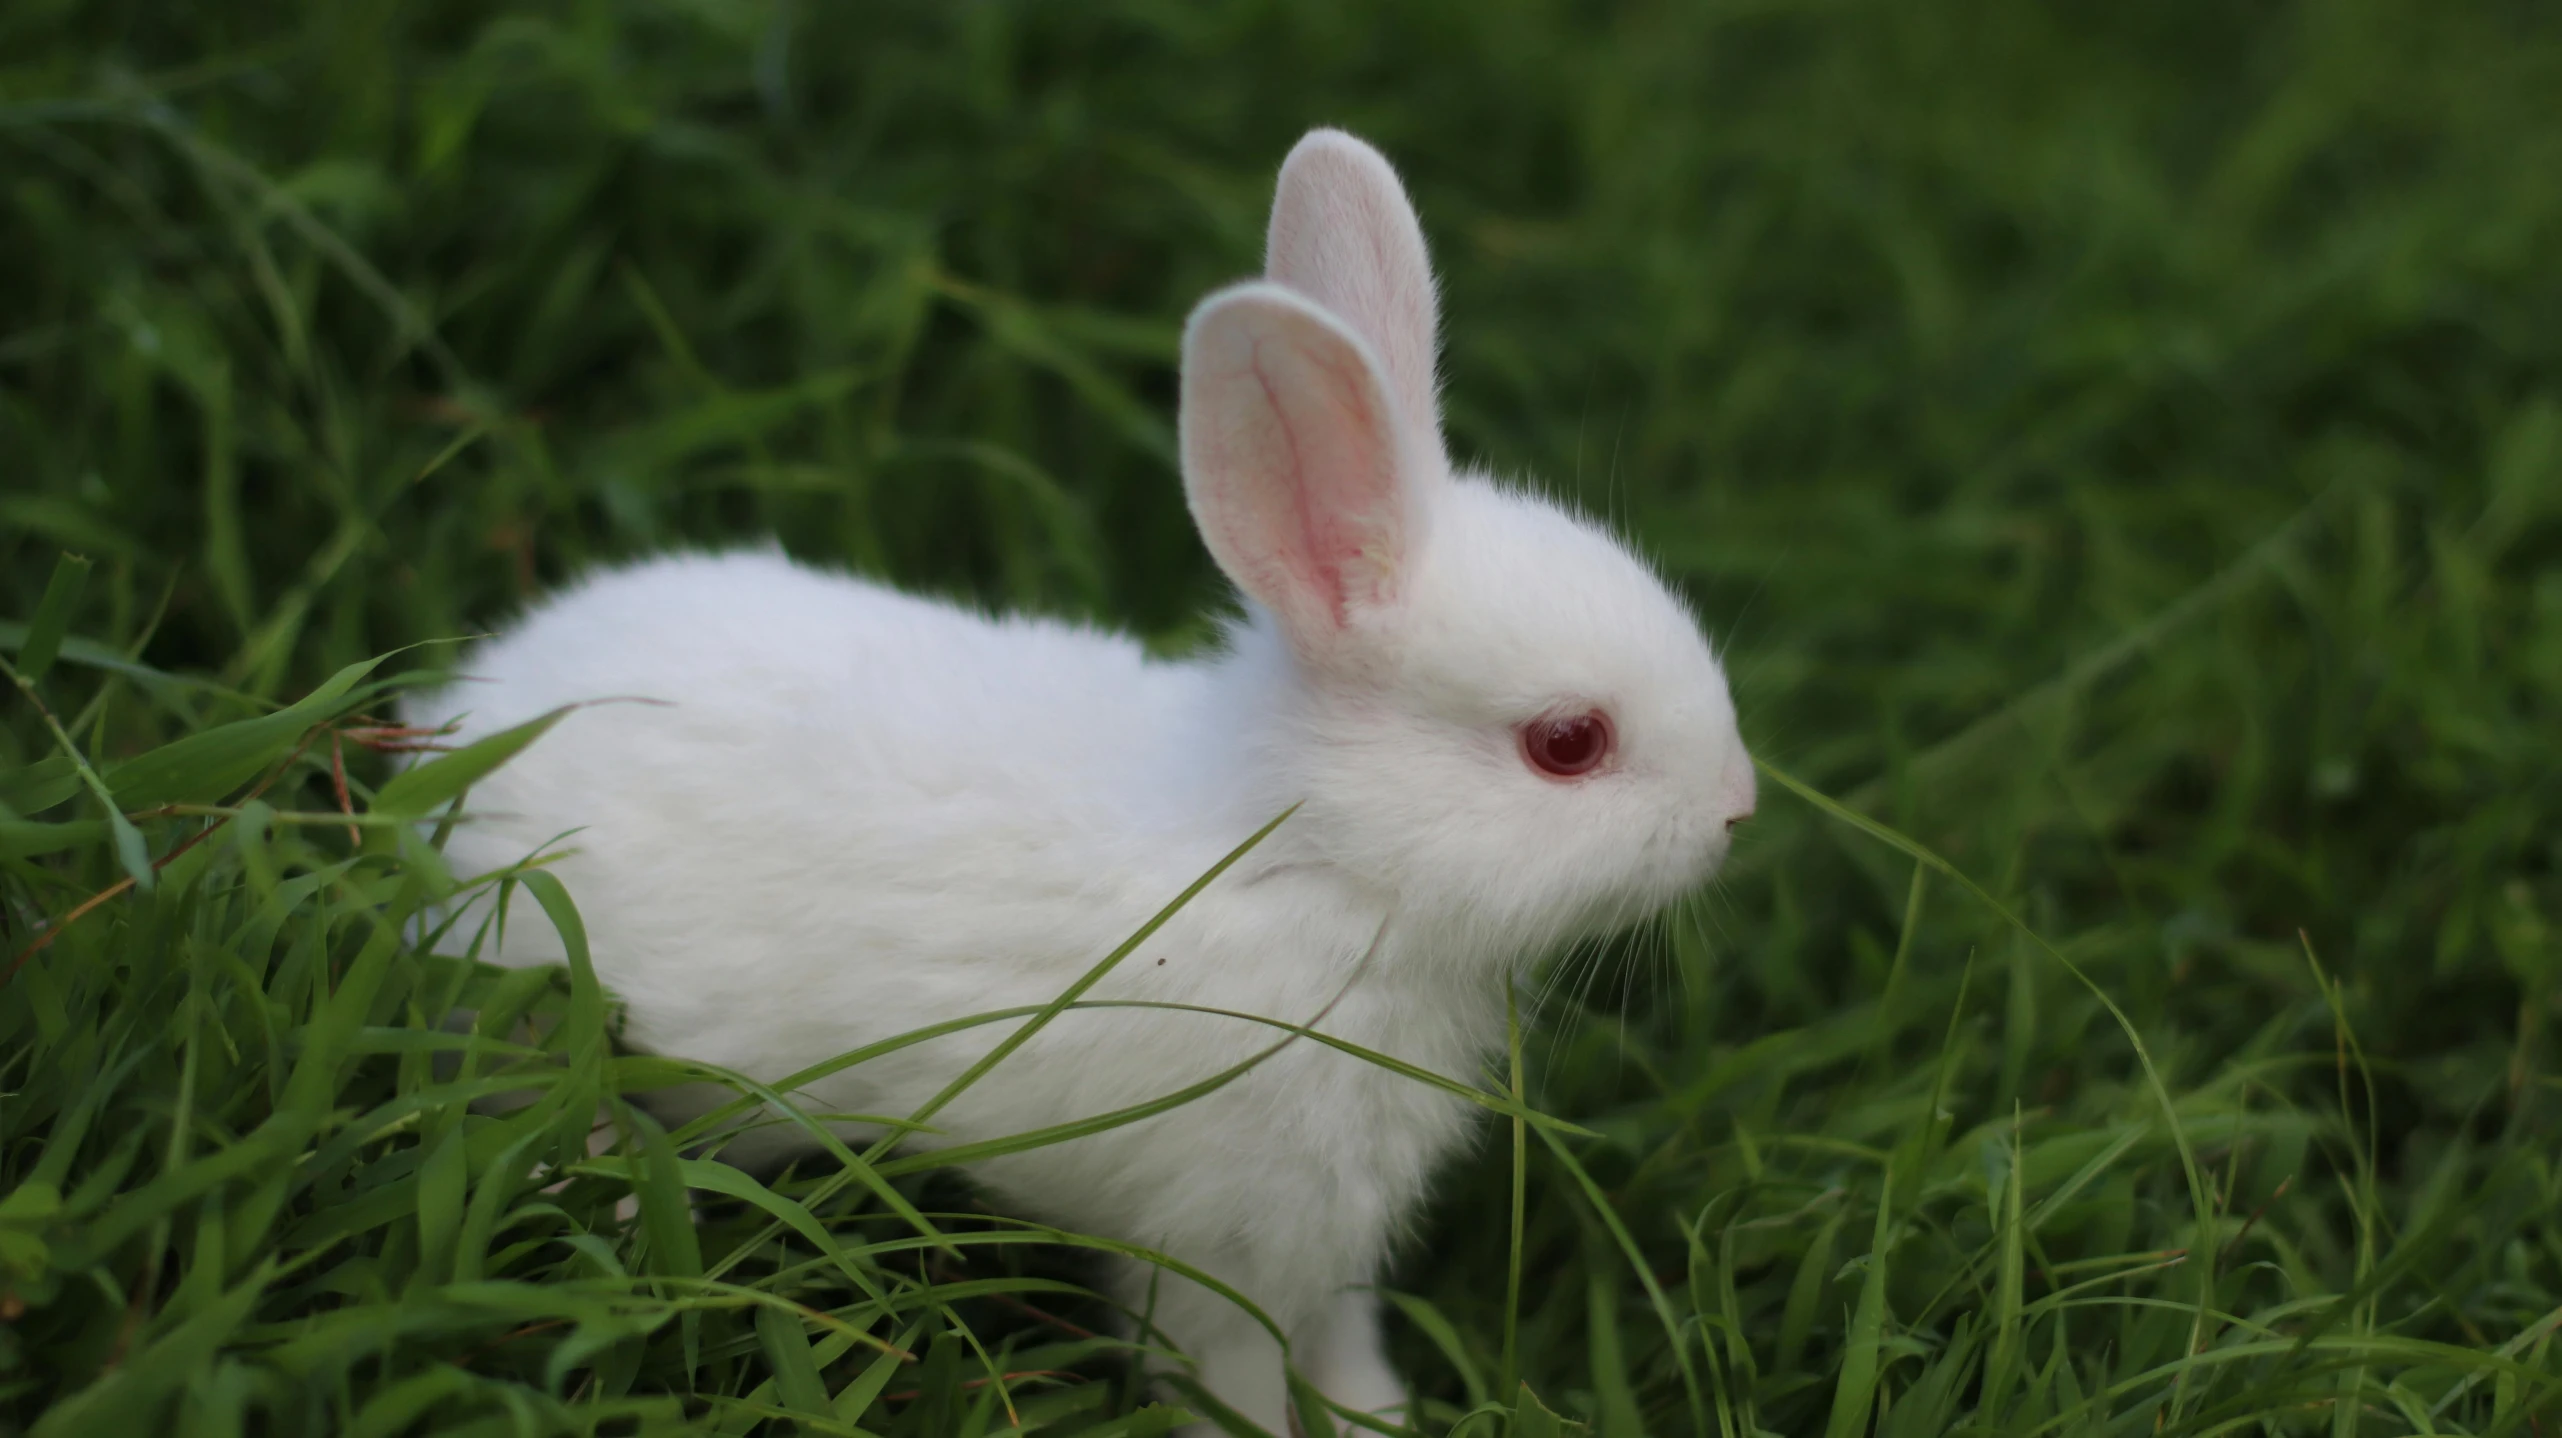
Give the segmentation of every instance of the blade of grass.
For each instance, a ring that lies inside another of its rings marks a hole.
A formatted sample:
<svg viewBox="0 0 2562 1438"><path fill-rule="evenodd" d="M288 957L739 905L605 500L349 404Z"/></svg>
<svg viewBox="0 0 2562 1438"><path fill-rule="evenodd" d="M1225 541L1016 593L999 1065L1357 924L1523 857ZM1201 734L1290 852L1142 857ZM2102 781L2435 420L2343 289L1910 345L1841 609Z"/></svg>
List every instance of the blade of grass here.
<svg viewBox="0 0 2562 1438"><path fill-rule="evenodd" d="M1517 1112L1511 1120L1511 1165L1510 1218L1502 1346L1497 1391L1509 1393L1518 1389L1518 1336L1521 1286L1524 1265L1528 1140L1524 1117ZM1523 1051L1517 987L1506 983L1506 1002L1508 1070L1508 1094L1517 1109L1526 1109Z"/></svg>
<svg viewBox="0 0 2562 1438"><path fill-rule="evenodd" d="M59 556L18 651L18 669L27 687L41 682L59 653L74 612L88 581L91 565L87 557L66 553Z"/></svg>
<svg viewBox="0 0 2562 1438"><path fill-rule="evenodd" d="M1884 1337L1886 1291L1892 1211L1893 1164L1890 1160L1881 1179L1881 1190L1862 1285L1845 1342L1843 1358L1825 1428L1825 1438L1848 1438L1865 1431L1875 1405Z"/></svg>

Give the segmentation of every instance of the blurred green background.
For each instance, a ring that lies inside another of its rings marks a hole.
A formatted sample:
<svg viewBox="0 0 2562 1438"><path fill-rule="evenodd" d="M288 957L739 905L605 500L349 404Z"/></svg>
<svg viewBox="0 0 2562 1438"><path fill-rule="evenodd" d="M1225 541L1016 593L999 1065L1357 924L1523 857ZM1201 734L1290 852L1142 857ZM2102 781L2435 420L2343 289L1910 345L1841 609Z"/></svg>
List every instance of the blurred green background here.
<svg viewBox="0 0 2562 1438"><path fill-rule="evenodd" d="M1578 1152L1682 1313L1686 1361L1580 1187L1534 1163L1521 1369L1558 1411L1619 1431L1689 1431L1686 1360L1776 1433L1868 1421L1867 1395L1943 1388L1982 1432L2049 1422L1979 1410L2004 1153L2023 1152L2042 1265L2189 1246L2207 1198L2229 1307L2284 1338L2309 1327L2508 1353L2546 1381L2374 1348L2359 1367L2200 1365L2197 1390L2339 1434L2558 1420L2547 1338L2562 1299L2562 1089L2552 1057L2562 974L2562 21L2540 4L1763 0L955 3L138 3L12 0L0 34L0 617L28 618L63 549L96 561L77 633L274 700L386 648L481 631L579 567L667 547L777 536L798 556L989 604L1095 616L1182 648L1222 591L1183 514L1169 440L1178 325L1203 291L1256 269L1274 167L1310 124L1350 127L1400 164L1445 276L1447 421L1455 452L1606 514L1709 616L1760 756L1950 859L2119 1004L2193 1129L2194 1190L2128 1036L2089 987L1952 883L1773 788L1730 876L1674 921L1550 975L1529 1070L1541 1106L1603 1132ZM1510 1150L1492 1142L1449 1185L1396 1279L1447 1328L1400 1320L1399 1350L1427 1395L1456 1406L1499 1362ZM2212 1403L2171 1389L2199 1290L2195 1265L2033 1331L2052 1412L2204 1432ZM118 872L106 848L6 862L9 949ZM183 732L189 715L120 701L81 735L103 761ZM53 742L23 702L0 725L0 764L33 763ZM1875 1325L1860 1298L1891 1249Z"/></svg>

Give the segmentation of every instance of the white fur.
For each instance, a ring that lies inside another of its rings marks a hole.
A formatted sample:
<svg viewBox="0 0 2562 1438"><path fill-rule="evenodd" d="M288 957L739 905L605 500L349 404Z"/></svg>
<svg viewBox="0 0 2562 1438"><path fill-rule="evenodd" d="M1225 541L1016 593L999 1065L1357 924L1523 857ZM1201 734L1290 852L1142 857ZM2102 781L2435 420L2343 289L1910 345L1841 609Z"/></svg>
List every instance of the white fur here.
<svg viewBox="0 0 2562 1438"><path fill-rule="evenodd" d="M1462 1079L1501 1041L1504 984L1557 942L1636 918L1705 878L1754 792L1721 669L1683 605L1607 535L1538 499L1450 469L1434 413L1432 280L1412 211L1385 160L1350 136L1319 131L1285 165L1273 223L1271 277L1206 301L1186 337L1182 419L1187 489L1214 553L1252 601L1221 654L1195 663L1152 662L1128 638L1037 618L989 618L757 552L671 556L589 577L469 656L462 682L413 706L411 721L483 733L573 701L644 695L669 703L586 708L478 787L448 849L460 871L494 870L575 828L559 872L581 905L600 975L626 1003L634 1043L775 1078L864 1043L954 1017L1049 1000L1248 834L1295 802L1301 811L1128 960L1092 997L1173 1000L1304 1022L1337 998L1326 1031ZM1469 1133L1468 1106L1319 1044L1295 1043L1230 1088L1141 1124L980 1164L974 1172L1001 1201L1061 1226L1153 1246L1232 1283L1287 1331L1303 1373L1341 1402L1386 1411L1402 1402L1367 1293L1435 1168ZM1273 1029L1207 1016L1107 1009L1068 1013L938 1116L930 1146L1003 1136L1143 1101L1217 1072L1273 1041ZM1272 1431L1286 1422L1281 1358L1267 1334L1222 1298L1165 1276L1154 1314L1213 1393ZM812 1101L835 1112L910 1113L1009 1030L998 1024L904 1050L815 1084ZM1558 783L1524 765L1516 726L1591 705L1613 716L1620 748L1599 774ZM559 944L537 914L516 911L501 960L556 963ZM1144 1304L1151 1271L1132 1264L1116 1279L1124 1302Z"/></svg>

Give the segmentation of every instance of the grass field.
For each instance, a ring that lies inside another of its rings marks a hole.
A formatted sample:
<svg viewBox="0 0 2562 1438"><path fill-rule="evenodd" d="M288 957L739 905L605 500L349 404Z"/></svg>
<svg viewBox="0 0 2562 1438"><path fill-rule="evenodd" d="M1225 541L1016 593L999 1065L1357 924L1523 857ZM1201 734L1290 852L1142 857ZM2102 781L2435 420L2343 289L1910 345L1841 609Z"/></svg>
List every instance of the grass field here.
<svg viewBox="0 0 2562 1438"><path fill-rule="evenodd" d="M1312 122L1361 130L1405 168L1445 273L1453 446L1610 515L1699 603L1727 652L1766 799L1730 873L1673 921L1543 974L1520 1071L1476 1076L1589 1133L1490 1122L1395 1273L1396 1347L1428 1432L1658 1434L2557 1434L2562 1418L2562 22L2528 3L2038 5L2017 0L884 3L16 0L0 12L0 781L0 1431L43 1435L1156 1432L1063 1248L903 1158L734 1179L627 1110L614 1156L584 1156L596 1099L665 1069L610 1050L592 977L502 977L402 940L444 880L415 833L490 751L390 778L361 731L393 685L582 564L750 535L922 589L1121 622L1179 649L1220 595L1171 469L1172 353L1189 303L1256 265L1272 167ZM459 1004L484 1014L467 1069L438 1071L436 1021ZM467 1111L514 1064L551 1085L513 1116ZM552 1019L545 1056L501 1043L516 1013Z"/></svg>

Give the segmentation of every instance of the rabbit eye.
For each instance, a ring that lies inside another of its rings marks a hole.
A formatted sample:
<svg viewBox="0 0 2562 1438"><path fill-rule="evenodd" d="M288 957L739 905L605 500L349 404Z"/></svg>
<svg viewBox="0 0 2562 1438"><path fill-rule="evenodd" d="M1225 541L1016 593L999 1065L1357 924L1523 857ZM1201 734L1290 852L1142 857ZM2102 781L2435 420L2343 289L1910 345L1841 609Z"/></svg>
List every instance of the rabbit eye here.
<svg viewBox="0 0 2562 1438"><path fill-rule="evenodd" d="M1548 778L1573 779L1590 773L1608 757L1613 744L1613 730L1607 716L1596 710L1579 714L1548 716L1526 723L1520 730L1522 752L1530 766Z"/></svg>

